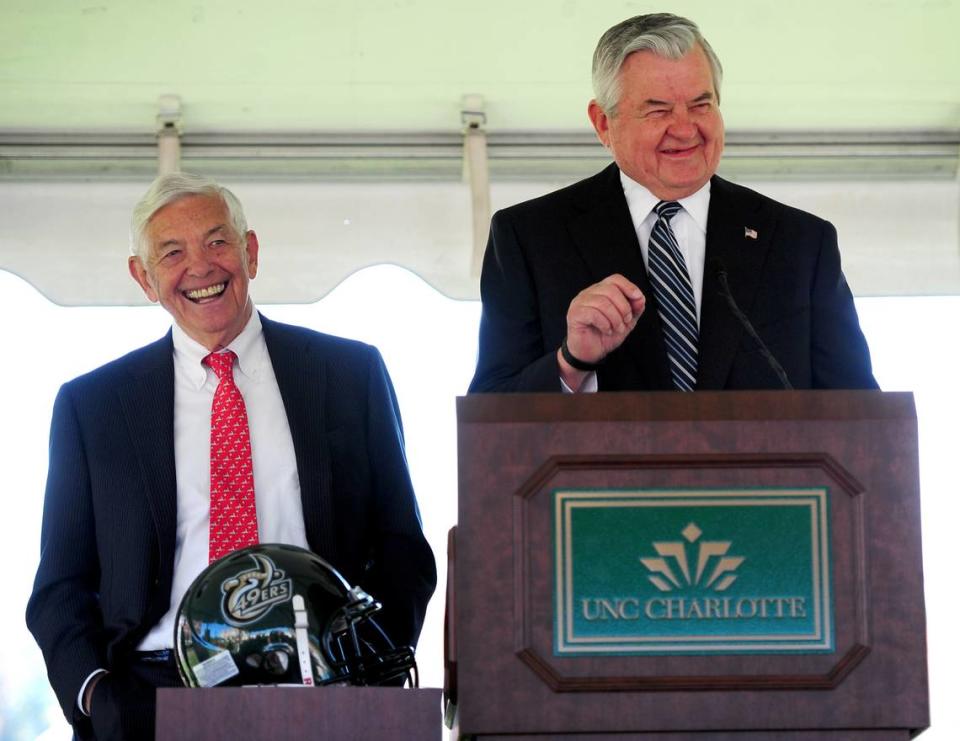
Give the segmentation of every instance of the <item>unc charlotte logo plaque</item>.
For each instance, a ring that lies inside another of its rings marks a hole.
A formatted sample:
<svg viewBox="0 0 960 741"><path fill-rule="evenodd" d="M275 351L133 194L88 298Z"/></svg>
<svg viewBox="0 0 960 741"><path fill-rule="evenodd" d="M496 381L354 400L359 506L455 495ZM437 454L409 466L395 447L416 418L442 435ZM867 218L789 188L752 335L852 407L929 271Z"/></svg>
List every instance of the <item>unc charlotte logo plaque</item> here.
<svg viewBox="0 0 960 741"><path fill-rule="evenodd" d="M558 656L595 655L654 655L831 652L834 647L828 532L828 491L824 488L766 488L734 490L555 490L553 526L555 550L554 654Z"/></svg>

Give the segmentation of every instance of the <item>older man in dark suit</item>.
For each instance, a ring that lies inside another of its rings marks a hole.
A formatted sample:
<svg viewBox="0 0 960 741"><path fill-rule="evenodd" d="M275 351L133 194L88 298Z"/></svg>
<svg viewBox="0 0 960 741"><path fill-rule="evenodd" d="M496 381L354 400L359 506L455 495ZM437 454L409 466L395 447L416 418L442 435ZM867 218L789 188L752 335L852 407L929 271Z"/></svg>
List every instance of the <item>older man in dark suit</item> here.
<svg viewBox="0 0 960 741"><path fill-rule="evenodd" d="M600 140L616 162L598 175L551 194L501 211L494 216L481 279L483 305L478 363L470 391L569 391L803 388L876 388L867 348L841 268L835 229L829 223L715 176L723 149L724 129L719 107L722 66L693 22L667 13L634 17L606 31L595 50L593 72L595 97L587 111Z"/></svg>
<svg viewBox="0 0 960 741"><path fill-rule="evenodd" d="M269 321L255 310L247 290L258 269L259 243L233 193L204 178L179 174L158 178L134 212L130 272L151 301L159 301L175 320L167 336L62 386L54 407L40 562L27 613L28 624L44 654L50 680L67 717L79 737L143 739L153 735L154 687L180 684L170 652L176 610L185 589L221 548L218 540L236 533L224 532L215 481L211 407L225 381L220 361L224 359L245 410L248 480L226 507L249 527L244 542L287 543L312 549L385 605L378 620L395 643L415 645L436 579L434 558L422 534L420 519L406 464L398 405L387 372L375 347Z"/></svg>

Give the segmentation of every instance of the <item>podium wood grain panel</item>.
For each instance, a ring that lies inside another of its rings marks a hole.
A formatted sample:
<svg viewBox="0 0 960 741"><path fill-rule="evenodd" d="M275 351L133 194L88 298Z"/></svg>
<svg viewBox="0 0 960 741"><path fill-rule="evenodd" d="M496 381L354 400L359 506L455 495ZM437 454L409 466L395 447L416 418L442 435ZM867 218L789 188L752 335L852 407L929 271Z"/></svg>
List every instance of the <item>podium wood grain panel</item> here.
<svg viewBox="0 0 960 741"><path fill-rule="evenodd" d="M373 687L331 687L317 688L246 687L242 688L174 689L159 689L157 693L156 741L237 741L241 739L262 739L272 741L306 741L310 739L362 739L366 741L440 741L442 728L439 689L408 689Z"/></svg>
<svg viewBox="0 0 960 741"><path fill-rule="evenodd" d="M695 732L641 733L584 734L575 733L562 735L562 741L635 741L904 741L910 738L910 734L903 730L874 730L866 731L846 730L824 731L780 731ZM542 735L536 734L508 735L482 735L483 741L545 741L558 738L553 734Z"/></svg>
<svg viewBox="0 0 960 741"><path fill-rule="evenodd" d="M472 396L458 399L459 517L455 556L453 621L460 734L480 738L588 738L811 739L903 738L929 724L915 411L911 394L828 391L824 392L612 393L587 397L556 394ZM836 649L822 653L691 655L559 656L554 653L551 492L558 489L776 488L821 487L830 490L829 544Z"/></svg>

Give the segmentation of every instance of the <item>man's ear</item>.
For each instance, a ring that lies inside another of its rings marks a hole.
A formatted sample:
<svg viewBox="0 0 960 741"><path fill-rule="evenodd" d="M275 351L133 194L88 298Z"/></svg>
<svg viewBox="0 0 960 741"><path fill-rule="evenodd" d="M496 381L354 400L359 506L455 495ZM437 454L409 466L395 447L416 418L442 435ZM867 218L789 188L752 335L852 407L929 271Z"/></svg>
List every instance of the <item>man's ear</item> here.
<svg viewBox="0 0 960 741"><path fill-rule="evenodd" d="M258 270L259 248L259 244L257 236L253 230L249 230L246 234L246 255L248 274L250 279L255 278Z"/></svg>
<svg viewBox="0 0 960 741"><path fill-rule="evenodd" d="M142 260L139 256L130 256L128 259L128 269L131 275L141 288L148 299L152 302L158 302L159 296L153 287L150 277Z"/></svg>
<svg viewBox="0 0 960 741"><path fill-rule="evenodd" d="M594 98L588 105L588 116L593 126L600 141L604 147L609 147L609 117Z"/></svg>

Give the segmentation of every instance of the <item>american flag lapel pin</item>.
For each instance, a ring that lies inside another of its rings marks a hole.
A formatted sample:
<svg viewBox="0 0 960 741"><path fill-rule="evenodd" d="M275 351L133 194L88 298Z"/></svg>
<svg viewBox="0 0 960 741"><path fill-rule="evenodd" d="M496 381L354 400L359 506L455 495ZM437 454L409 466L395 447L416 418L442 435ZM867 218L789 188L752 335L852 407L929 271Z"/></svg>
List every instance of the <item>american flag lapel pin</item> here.
<svg viewBox="0 0 960 741"><path fill-rule="evenodd" d="M744 227L744 237L747 238L756 240L758 237L758 232L750 227Z"/></svg>

